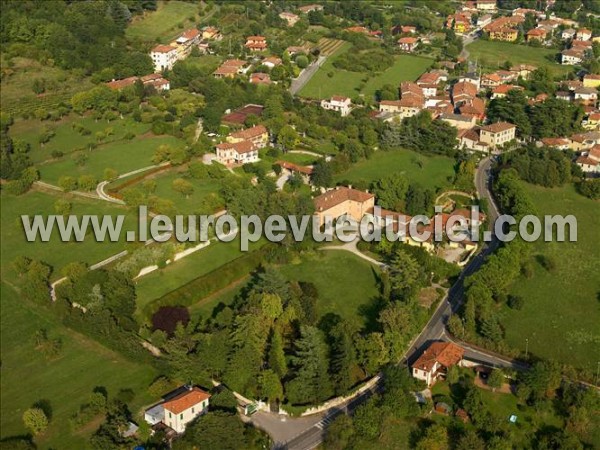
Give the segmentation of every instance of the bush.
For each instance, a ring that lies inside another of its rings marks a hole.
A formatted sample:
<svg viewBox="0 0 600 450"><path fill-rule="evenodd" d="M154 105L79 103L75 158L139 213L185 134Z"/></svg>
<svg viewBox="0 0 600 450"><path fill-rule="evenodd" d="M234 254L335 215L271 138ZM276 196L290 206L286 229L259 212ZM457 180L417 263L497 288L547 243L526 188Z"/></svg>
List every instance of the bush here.
<svg viewBox="0 0 600 450"><path fill-rule="evenodd" d="M152 317L152 325L154 330L160 330L170 335L174 333L177 326L180 323L185 326L189 323L190 317L189 312L186 307L180 306L162 306Z"/></svg>
<svg viewBox="0 0 600 450"><path fill-rule="evenodd" d="M510 308L516 310L521 310L524 305L524 300L523 298L519 296L512 295L508 297L508 299L507 303Z"/></svg>
<svg viewBox="0 0 600 450"><path fill-rule="evenodd" d="M64 156L64 153L62 151L58 150L53 150L51 153L51 157L55 159L56 159L60 158Z"/></svg>

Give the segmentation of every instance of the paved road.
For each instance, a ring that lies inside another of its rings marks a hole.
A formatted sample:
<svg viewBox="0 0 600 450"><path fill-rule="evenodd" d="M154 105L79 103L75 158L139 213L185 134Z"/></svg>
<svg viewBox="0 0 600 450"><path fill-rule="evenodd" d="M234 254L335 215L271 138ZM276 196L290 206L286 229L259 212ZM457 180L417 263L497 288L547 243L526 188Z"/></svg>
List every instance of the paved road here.
<svg viewBox="0 0 600 450"><path fill-rule="evenodd" d="M410 365L432 341L442 340L447 341L451 340L446 331L446 325L451 315L457 312L461 305L464 297L464 282L465 278L477 271L484 262L486 257L492 253L498 248L499 242L495 239L483 245L482 250L466 265L457 281L449 290L447 296L440 304L425 327L406 352L403 359L400 363ZM378 382L372 389L355 398L346 405L328 410L317 423L286 442L277 442L274 448L293 450L310 450L319 445L323 440L326 426L341 413L351 414L355 408L365 401L374 393L382 390L382 382ZM491 224L498 217L498 212L490 191L489 171L491 166L491 158L485 158L479 165L475 175L475 180L478 196L487 199L489 206L488 216ZM505 367L519 370L525 368L523 365L505 358L461 343L465 350L465 354L468 358L497 367Z"/></svg>
<svg viewBox="0 0 600 450"><path fill-rule="evenodd" d="M312 77L316 72L323 64L326 60L327 57L323 56L319 56L319 58L302 71L298 78L293 79L289 90L292 95L294 95L301 90L304 86Z"/></svg>

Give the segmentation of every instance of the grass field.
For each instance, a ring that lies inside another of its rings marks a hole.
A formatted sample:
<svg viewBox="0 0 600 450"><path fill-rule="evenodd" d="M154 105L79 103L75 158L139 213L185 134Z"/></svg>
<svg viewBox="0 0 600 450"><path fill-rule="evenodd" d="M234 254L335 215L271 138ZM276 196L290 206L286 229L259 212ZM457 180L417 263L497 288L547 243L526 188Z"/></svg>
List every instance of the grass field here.
<svg viewBox="0 0 600 450"><path fill-rule="evenodd" d="M105 132L108 128L112 129L112 135L106 138L111 141L122 140L127 133L139 135L149 131L150 125L136 122L129 118L121 119L108 122L104 120L95 121L92 117L82 117L71 115L58 122L44 121L33 119L16 121L10 128L10 134L13 139L21 140L30 144L31 148L29 156L34 164L38 164L44 161L52 159L52 151L60 151L65 155L63 159L68 159L77 149L88 148L89 144L96 143L95 132ZM55 136L42 147L38 139L44 127L48 127L55 132ZM85 136L72 129L74 122L90 130L91 134ZM112 144L103 144L93 151L102 150L103 147Z"/></svg>
<svg viewBox="0 0 600 450"><path fill-rule="evenodd" d="M351 44L347 43L337 49L335 53L330 57L326 61L299 93L301 96L318 99L328 98L334 95L345 95L352 98L359 94L364 95L368 101L372 100L376 90L387 84L399 85L401 81L412 81L419 77L432 63L431 59L408 55L396 55L394 64L387 70L371 77L370 74L341 70L334 67L333 63L337 57L351 49ZM333 76L329 76L331 72Z"/></svg>
<svg viewBox="0 0 600 450"><path fill-rule="evenodd" d="M550 273L535 262L535 275L529 279L521 278L511 287L511 293L524 298L524 308L518 312L506 308L503 323L506 330L506 339L512 347L525 351L525 340L529 339L529 352L537 356L554 359L595 373L600 356L600 310L599 306L600 284L600 242L598 238L598 225L600 221L600 204L576 193L572 187L549 189L526 184L526 188L533 200L540 215L546 214L575 215L578 223L578 242L535 242L533 251L535 255L542 254L553 259L556 264L556 270Z"/></svg>
<svg viewBox="0 0 600 450"><path fill-rule="evenodd" d="M237 239L229 243L219 242L213 242L208 246L160 270L151 273L141 278L136 281L136 288L138 311L142 310L145 305L158 298L201 276L214 270L242 255L239 244ZM264 245L265 241L249 244L249 250L257 249Z"/></svg>
<svg viewBox="0 0 600 450"><path fill-rule="evenodd" d="M3 283L1 287L1 330L2 376L0 382L2 394L1 411L1 437L27 434L22 422L22 415L25 410L41 400L49 404L52 413L49 428L35 439L39 449L89 449L89 435L95 431L99 422L81 430L72 431L68 420L87 399L94 388L104 387L110 396L114 396L122 389L132 389L136 395L129 407L135 415L140 407L153 401L145 390L156 374L152 367L132 362L89 339L61 325L49 312L23 301L11 287ZM43 327L52 339L61 338L63 346L60 355L52 360L48 360L34 349L34 334Z"/></svg>
<svg viewBox="0 0 600 450"><path fill-rule="evenodd" d="M45 217L50 214L55 214L54 203L64 196L35 191L31 191L23 195L17 197L2 193L0 198L2 203L1 226L2 249L1 260L1 267L2 278L6 279L10 264L16 257L22 255L41 260L51 265L54 269L52 279L60 278L60 271L63 266L74 261L82 261L91 265L123 250L124 244L124 233L122 242L108 242L98 243L89 235L81 242L60 242L56 230L49 242L27 242L20 217L22 215L30 215L40 214ZM126 210L104 202L72 196L69 200L72 205L72 214L80 215L87 214L109 214L113 216L120 214L126 214L126 219L123 226L124 230L135 230L137 226L137 218Z"/></svg>
<svg viewBox="0 0 600 450"><path fill-rule="evenodd" d="M372 320L370 310L374 305L374 300L378 295L378 269L370 263L346 251L334 250L324 250L313 257L305 259L297 264L289 264L280 268L281 272L290 280L310 282L316 285L319 295L317 305L317 312L321 317L328 313L337 314L361 326L366 325Z"/></svg>
<svg viewBox="0 0 600 450"><path fill-rule="evenodd" d="M349 170L336 176L335 181L348 181L354 183L363 183L368 184L385 176L403 174L411 181L433 189L449 185L448 178L454 175L453 159L441 156L434 156L430 157L405 149L399 149L390 151L377 151L370 159L361 161L351 166Z"/></svg>
<svg viewBox="0 0 600 450"><path fill-rule="evenodd" d="M126 37L142 39L146 41L167 40L173 37L185 29L177 26L181 24L192 26L194 24L188 19L192 17L197 17L198 11L198 4L190 3L179 1L159 1L157 11L149 12L145 12L143 16L135 19L127 28L126 33Z"/></svg>
<svg viewBox="0 0 600 450"><path fill-rule="evenodd" d="M139 137L129 141L123 141L107 144L90 151L82 151L89 157L84 166L78 166L72 156L66 156L59 160L40 166L40 174L43 181L56 185L60 177L64 175L76 177L86 174L94 175L99 180L103 180L103 173L106 168L113 168L120 174L151 165L151 159L159 145L169 145L173 147L183 146L183 141L171 136L158 136L145 138Z"/></svg>
<svg viewBox="0 0 600 450"><path fill-rule="evenodd" d="M494 69L498 69L505 61L509 61L513 64L529 64L541 67L547 67L556 75L563 75L574 70L572 66L562 66L556 62L555 57L558 53L556 49L539 48L505 42L493 41L488 41L479 39L467 46L471 60L478 60L480 65Z"/></svg>
<svg viewBox="0 0 600 450"><path fill-rule="evenodd" d="M159 174L150 178L156 181L156 189L153 195L173 201L179 213L186 214L196 214L200 212L207 213L206 211L202 211L203 200L210 194L218 194L221 185L219 180L209 179L198 180L190 177L184 179L193 185L195 191L187 198L172 188L172 184L175 179L184 177L185 173L178 172L170 170Z"/></svg>

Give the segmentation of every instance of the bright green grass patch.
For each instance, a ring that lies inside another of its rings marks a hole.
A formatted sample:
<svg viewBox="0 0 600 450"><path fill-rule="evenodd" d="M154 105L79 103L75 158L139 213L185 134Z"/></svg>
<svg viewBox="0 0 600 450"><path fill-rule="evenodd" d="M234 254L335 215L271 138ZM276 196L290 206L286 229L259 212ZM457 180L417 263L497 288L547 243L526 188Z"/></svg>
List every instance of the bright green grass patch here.
<svg viewBox="0 0 600 450"><path fill-rule="evenodd" d="M328 98L334 95L343 95L353 98L359 94L364 95L367 101L371 101L376 91L386 84L398 85L403 81L413 81L421 75L432 63L431 59L408 55L400 55L395 57L394 64L383 72L373 76L369 73L353 72L335 68L333 64L336 58L353 48L350 43L345 43L331 56L324 63L305 86L300 90L299 95L310 98L321 99Z"/></svg>
<svg viewBox="0 0 600 450"><path fill-rule="evenodd" d="M376 75L367 82L364 89L361 92L368 100L373 98L377 90L388 84L395 86L399 86L400 82L407 81L414 81L427 70L433 63L432 59L409 55L400 55L395 57L394 64L384 72Z"/></svg>
<svg viewBox="0 0 600 450"><path fill-rule="evenodd" d="M197 278L210 272L242 255L239 238L229 243L221 242L213 242L208 246L164 268L151 273L141 278L136 281L136 288L138 312L151 302ZM249 251L260 248L266 242L262 240L249 245Z"/></svg>
<svg viewBox="0 0 600 450"><path fill-rule="evenodd" d="M220 180L212 179L204 179L200 180L189 177L184 177L185 173L169 171L158 174L151 178L157 183L155 191L153 195L173 201L178 211L183 214L196 214L202 211L203 202L208 195L213 194L218 194L221 184ZM176 191L172 187L172 182L178 178L184 178L194 186L194 192L187 197Z"/></svg>
<svg viewBox="0 0 600 450"><path fill-rule="evenodd" d="M524 300L523 310L516 311L505 308L503 324L506 330L506 339L512 347L525 351L525 340L529 339L529 352L534 355L559 361L595 373L600 356L600 309L598 303L600 291L600 241L598 237L598 225L600 221L600 204L577 194L572 186L550 189L524 184L536 207L539 215L554 214L564 215L573 214L577 219L577 242L532 242L532 253L552 258L557 268L551 273L534 262L534 276L529 279L522 277L515 282L511 289L512 294L521 296Z"/></svg>
<svg viewBox="0 0 600 450"><path fill-rule="evenodd" d="M145 133L150 129L149 125L133 121L129 118L115 120L110 122L103 120L95 120L89 117L83 117L72 115L58 122L42 121L35 119L17 121L10 129L10 137L29 143L31 147L29 157L35 165L43 161L52 160L52 151L60 151L65 155L63 159L69 159L72 153L78 150L89 149L90 144L96 144L95 132L105 132L110 129L112 134L107 137L107 142L123 140L126 134L131 133L138 135ZM55 136L47 143L42 146L38 141L44 127L48 127L55 132ZM74 130L72 125L76 123L91 131L90 135L83 135ZM99 145L93 152L100 151L106 146L113 145L108 143Z"/></svg>
<svg viewBox="0 0 600 450"><path fill-rule="evenodd" d="M126 214L120 242L109 242L107 236L105 242L97 243L89 233L82 242L61 242L58 236L58 230L54 231L49 242L27 242L20 216L25 215L31 216L39 214L46 218L49 214L55 214L54 203L65 196L36 191L32 191L17 197L1 193L2 208L1 221L2 253L1 254L2 278L6 280L7 272L10 268L10 263L18 256L24 255L30 258L44 261L54 267L52 279L60 278L60 269L72 261L82 261L91 265L123 250L126 230L137 230L137 218L125 209L100 201L78 197L70 196L69 201L72 205L72 213L80 216L84 214L105 215L115 216L119 214Z"/></svg>
<svg viewBox="0 0 600 450"><path fill-rule="evenodd" d="M342 250L324 250L313 257L305 259L297 264L289 264L280 268L281 272L290 280L314 283L318 291L317 312L321 317L329 313L337 314L350 321L354 321L357 325L365 325L371 320L370 311L378 296L378 268L357 256Z"/></svg>
<svg viewBox="0 0 600 450"><path fill-rule="evenodd" d="M99 180L103 180L103 173L106 168L112 168L121 174L144 167L152 165L152 157L159 146L164 145L169 145L173 147L180 147L184 145L183 141L171 136L159 136L147 138L137 138L130 141L121 141L105 145L91 151L83 151L89 157L84 166L78 166L71 156L39 167L42 180L56 185L60 177L66 175L76 177L85 174L92 174Z"/></svg>
<svg viewBox="0 0 600 450"><path fill-rule="evenodd" d="M449 185L448 178L454 176L454 159L442 156L427 156L405 149L397 149L389 151L377 151L370 159L361 161L351 166L349 170L336 176L335 181L348 181L354 183L362 182L367 184L386 176L403 174L411 181L433 189Z"/></svg>
<svg viewBox="0 0 600 450"><path fill-rule="evenodd" d="M509 61L513 64L530 64L539 67L548 67L554 75L561 75L573 71L573 66L562 66L556 62L556 56L559 52L555 49L539 48L505 42L493 41L489 41L478 39L467 46L471 60L478 60L480 65L494 69L498 69L504 62Z"/></svg>
<svg viewBox="0 0 600 450"><path fill-rule="evenodd" d="M189 18L198 14L198 4L176 1L170 1L166 2L159 2L157 11L145 12L143 16L135 19L128 27L126 31L126 36L132 38L137 38L148 41L154 41L158 39L167 40L174 37L185 29L185 26L189 26L193 25ZM184 28L178 28L178 24L185 24Z"/></svg>
<svg viewBox="0 0 600 450"><path fill-rule="evenodd" d="M35 439L39 449L83 449L89 447L89 436L97 427L90 427L73 433L68 420L86 400L95 387L104 387L113 398L120 389L132 389L135 394L134 401L129 406L138 421L137 413L140 407L153 401L145 390L156 374L152 367L132 362L82 335L63 326L45 309L25 303L11 287L3 283L1 287L1 329L2 375L0 382L2 395L1 408L1 438L28 433L22 422L22 415L25 410L41 400L48 402L52 411L49 428ZM61 338L63 346L61 353L56 359L48 360L35 349L34 334L42 328L47 330L51 338Z"/></svg>

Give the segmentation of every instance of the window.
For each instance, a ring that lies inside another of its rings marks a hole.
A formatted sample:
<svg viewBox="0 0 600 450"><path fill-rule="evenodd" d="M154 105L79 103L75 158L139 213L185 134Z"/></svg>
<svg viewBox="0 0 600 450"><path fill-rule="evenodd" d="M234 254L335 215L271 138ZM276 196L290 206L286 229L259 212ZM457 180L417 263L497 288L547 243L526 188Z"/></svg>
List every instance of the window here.
<svg viewBox="0 0 600 450"><path fill-rule="evenodd" d="M171 412L169 412L169 418L173 417L172 416Z"/></svg>
<svg viewBox="0 0 600 450"><path fill-rule="evenodd" d="M180 420L183 420L183 415L181 412L180 416Z"/></svg>
<svg viewBox="0 0 600 450"><path fill-rule="evenodd" d="M195 412L195 408L193 406L192 408L192 414L196 413Z"/></svg>

